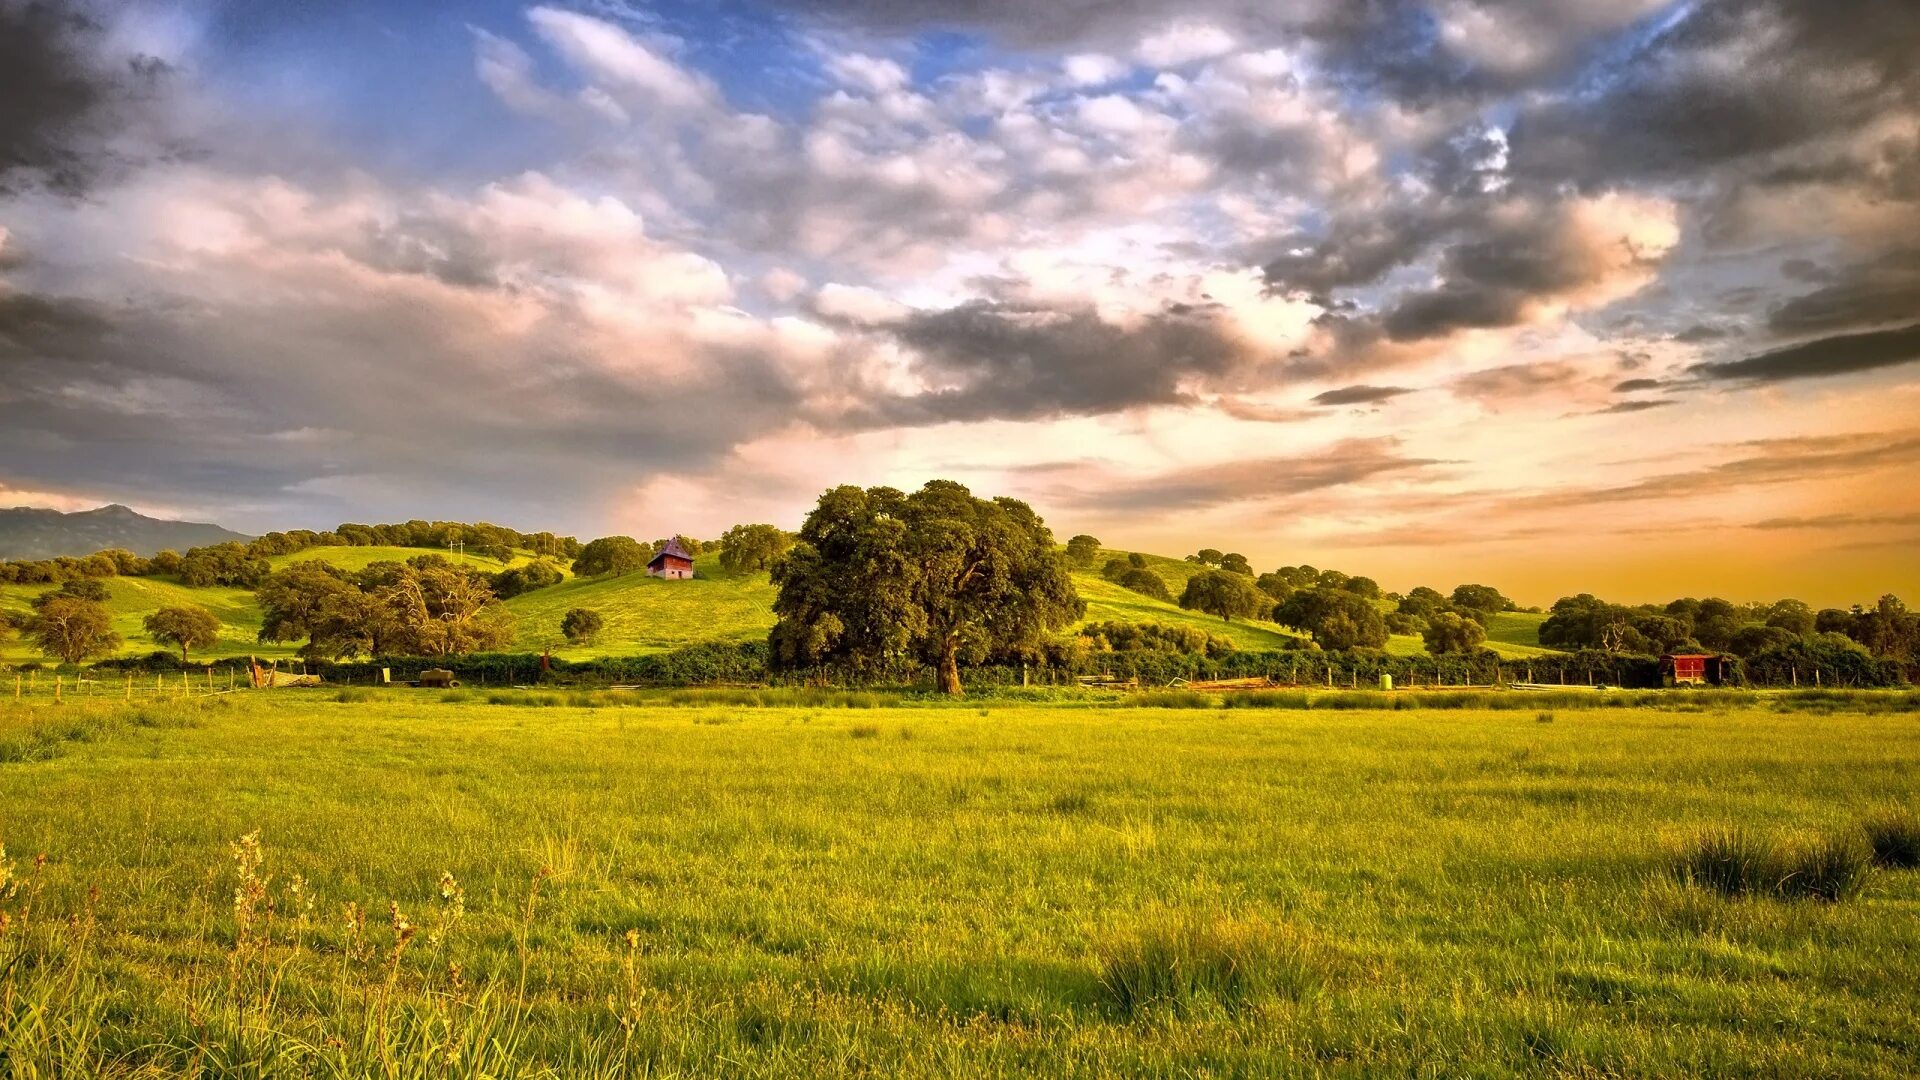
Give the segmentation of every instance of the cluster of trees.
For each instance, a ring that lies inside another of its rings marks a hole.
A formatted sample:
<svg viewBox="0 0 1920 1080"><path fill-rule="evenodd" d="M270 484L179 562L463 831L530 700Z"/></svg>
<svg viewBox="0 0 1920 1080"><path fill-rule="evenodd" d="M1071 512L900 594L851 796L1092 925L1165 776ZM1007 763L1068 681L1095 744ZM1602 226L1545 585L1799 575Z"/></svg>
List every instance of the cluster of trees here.
<svg viewBox="0 0 1920 1080"><path fill-rule="evenodd" d="M791 549L795 541L794 535L772 524L739 524L727 530L718 541L720 563L730 572L754 570L768 570Z"/></svg>
<svg viewBox="0 0 1920 1080"><path fill-rule="evenodd" d="M1253 576L1254 572L1248 559L1240 553L1224 553L1216 549L1207 548L1186 557L1186 561L1203 566L1249 577Z"/></svg>
<svg viewBox="0 0 1920 1080"><path fill-rule="evenodd" d="M264 613L259 639L264 642L304 641L300 654L314 659L339 659L362 655L446 656L499 649L514 640L514 620L494 593L491 575L474 568L453 563L439 555L421 555L403 562L381 561L355 573L318 561L300 561L267 577L256 593Z"/></svg>
<svg viewBox="0 0 1920 1080"><path fill-rule="evenodd" d="M961 693L960 665L1043 654L1053 634L1081 618L1086 607L1074 591L1067 558L1041 520L1026 503L1007 498L979 499L957 482L934 480L910 495L893 488L841 486L825 492L806 519L791 550L773 566L776 624L768 640L775 667L794 669L830 664L875 672L909 662L934 666L942 692Z"/></svg>
<svg viewBox="0 0 1920 1080"><path fill-rule="evenodd" d="M1165 602L1171 602L1173 597L1163 577L1149 569L1146 557L1138 553L1132 553L1124 557L1109 559L1101 570L1104 578L1132 591Z"/></svg>
<svg viewBox="0 0 1920 1080"><path fill-rule="evenodd" d="M1669 603L1628 606L1606 602L1588 593L1557 600L1540 630L1541 644L1562 648L1588 648L1620 653L1718 652L1753 658L1809 641L1836 647L1853 647L1882 658L1910 663L1920 654L1920 613L1910 612L1897 596L1884 595L1874 607L1813 609L1797 598L1741 605L1719 598L1682 598Z"/></svg>

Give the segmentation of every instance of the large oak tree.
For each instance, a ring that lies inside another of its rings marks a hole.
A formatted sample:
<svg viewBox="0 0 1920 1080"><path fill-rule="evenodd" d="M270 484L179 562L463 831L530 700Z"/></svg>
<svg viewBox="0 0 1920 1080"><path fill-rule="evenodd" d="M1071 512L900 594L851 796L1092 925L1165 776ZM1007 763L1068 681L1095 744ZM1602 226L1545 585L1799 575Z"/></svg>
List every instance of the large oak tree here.
<svg viewBox="0 0 1920 1080"><path fill-rule="evenodd" d="M958 483L934 480L910 495L891 488L838 487L825 492L801 528L796 545L774 568L777 623L769 638L776 664L792 668L833 662L875 672L904 660L934 664L942 693L961 694L960 665L1037 647L1049 634L1076 621L1085 610L1073 587L1067 563L1041 519L1023 502L1005 498L982 500Z"/></svg>

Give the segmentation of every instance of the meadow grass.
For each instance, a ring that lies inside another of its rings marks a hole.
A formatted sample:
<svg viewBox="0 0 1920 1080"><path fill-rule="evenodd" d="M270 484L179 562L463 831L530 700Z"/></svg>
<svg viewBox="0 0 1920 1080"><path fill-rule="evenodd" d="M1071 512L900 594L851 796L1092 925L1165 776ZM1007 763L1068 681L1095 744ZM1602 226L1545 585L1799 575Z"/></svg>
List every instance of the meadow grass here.
<svg viewBox="0 0 1920 1080"><path fill-rule="evenodd" d="M1868 824L1920 798L1920 744L1911 713L1740 707L1593 709L1556 702L1552 725L1522 710L1071 708L989 701L958 708L779 705L598 695L597 707L490 708L486 691L239 694L136 706L0 702L0 744L42 749L0 756L0 1045L14 1074L266 1076L1309 1075L1911 1075L1920 1034L1920 872L1871 867L1828 899L1722 890L1675 873L1675 852L1720 830L1756 837L1807 873L1835 874L1822 842L1864 850Z"/></svg>
<svg viewBox="0 0 1920 1080"><path fill-rule="evenodd" d="M643 572L594 578L576 578L514 598L505 605L516 615L518 646L533 652L552 644L555 655L570 659L648 654L696 644L764 641L775 622L771 607L776 592L766 571L726 572L714 556L698 559L695 579L674 582L650 577ZM606 626L598 641L588 646L569 646L559 629L567 609L586 608L601 612Z"/></svg>

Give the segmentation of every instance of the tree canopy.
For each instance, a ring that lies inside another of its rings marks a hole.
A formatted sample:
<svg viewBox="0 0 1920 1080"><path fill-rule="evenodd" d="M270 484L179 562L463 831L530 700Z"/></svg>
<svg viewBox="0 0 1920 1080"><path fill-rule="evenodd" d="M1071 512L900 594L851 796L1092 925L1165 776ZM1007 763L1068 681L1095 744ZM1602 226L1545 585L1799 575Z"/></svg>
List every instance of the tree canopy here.
<svg viewBox="0 0 1920 1080"><path fill-rule="evenodd" d="M1223 569L1196 574L1189 579L1179 601L1180 607L1218 616L1229 622L1236 617L1251 617L1269 606L1270 602L1247 575Z"/></svg>
<svg viewBox="0 0 1920 1080"><path fill-rule="evenodd" d="M1068 560L1075 566L1082 568L1091 568L1101 546L1099 539L1087 534L1078 534L1068 540L1066 547Z"/></svg>
<svg viewBox="0 0 1920 1080"><path fill-rule="evenodd" d="M574 574L585 576L619 575L646 568L653 554L629 536L611 536L597 539L586 544L572 565Z"/></svg>
<svg viewBox="0 0 1920 1080"><path fill-rule="evenodd" d="M1422 636L1429 654L1437 655L1472 653L1486 641L1486 629L1477 621L1454 611L1439 611L1432 615Z"/></svg>
<svg viewBox="0 0 1920 1080"><path fill-rule="evenodd" d="M891 488L838 487L825 492L802 526L795 546L774 568L776 624L769 638L775 663L791 668L834 662L872 671L903 660L934 664L942 692L962 693L960 665L1040 648L1048 634L1078 620L1085 608L1074 590L1066 560L1040 518L1023 502L1007 498L979 499L957 482L934 480L910 495Z"/></svg>
<svg viewBox="0 0 1920 1080"><path fill-rule="evenodd" d="M720 538L720 564L730 572L769 569L793 544L793 535L771 524L740 524L728 529Z"/></svg>
<svg viewBox="0 0 1920 1080"><path fill-rule="evenodd" d="M271 576L256 594L264 612L260 640L278 642L309 638L301 654L317 658L400 655L447 656L500 648L514 640L513 618L492 591L490 576L473 568L455 565L439 555L422 555L403 563L379 561L354 574L316 561L297 562Z"/></svg>
<svg viewBox="0 0 1920 1080"><path fill-rule="evenodd" d="M70 595L55 595L50 599L36 606L37 610L26 625L26 635L42 653L72 664L111 653L121 645L121 638L112 628L111 616L106 607L98 602Z"/></svg>
<svg viewBox="0 0 1920 1080"><path fill-rule="evenodd" d="M1383 615L1370 601L1343 589L1323 587L1296 591L1274 608L1273 618L1276 622L1309 633L1323 649L1340 650L1363 647L1377 648L1385 645L1390 635Z"/></svg>
<svg viewBox="0 0 1920 1080"><path fill-rule="evenodd" d="M603 631L605 623L604 618L598 611L582 608L572 608L567 611L561 621L561 632L569 642L578 645L586 645L594 643Z"/></svg>
<svg viewBox="0 0 1920 1080"><path fill-rule="evenodd" d="M219 621L210 611L195 605L183 605L160 609L146 616L143 625L148 634L158 642L179 648L182 664L189 663L189 649L206 648L218 643L221 626Z"/></svg>

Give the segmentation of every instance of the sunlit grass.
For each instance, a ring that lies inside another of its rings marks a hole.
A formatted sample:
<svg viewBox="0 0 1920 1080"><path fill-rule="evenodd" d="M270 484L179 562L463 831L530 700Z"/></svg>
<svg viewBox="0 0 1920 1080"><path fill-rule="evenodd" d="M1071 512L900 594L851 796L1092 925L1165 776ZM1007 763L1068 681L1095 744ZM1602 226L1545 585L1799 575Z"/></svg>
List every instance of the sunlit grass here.
<svg viewBox="0 0 1920 1080"><path fill-rule="evenodd" d="M0 1036L43 1075L197 1069L203 1075L799 1075L1520 1075L1548 1071L1576 1075L1907 1075L1920 1029L1920 873L1852 867L1876 814L1920 796L1920 748L1910 713L1731 708L1580 708L1445 711L1272 708L1068 708L1001 702L844 704L560 693L530 709L532 692L391 690L240 695L138 705L1 703L0 834L16 879L35 882L27 935L13 894ZM1675 876L1673 852L1715 829L1762 837L1798 875L1841 885L1814 902L1752 890L1730 896ZM258 866L243 874L231 845L258 830Z"/></svg>

